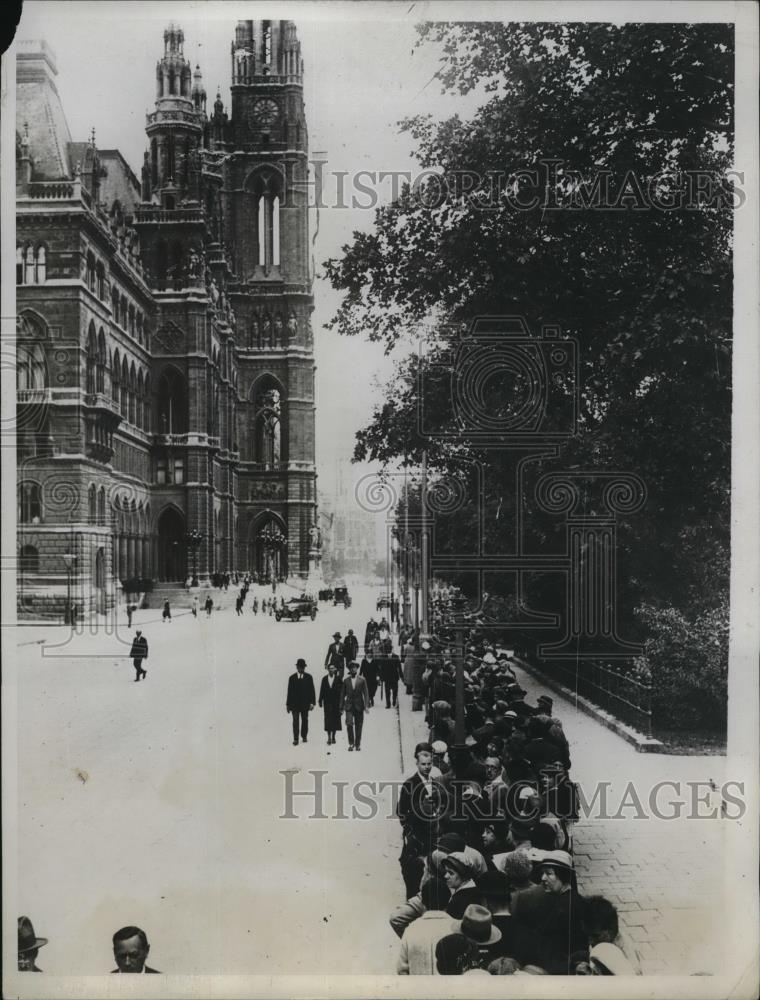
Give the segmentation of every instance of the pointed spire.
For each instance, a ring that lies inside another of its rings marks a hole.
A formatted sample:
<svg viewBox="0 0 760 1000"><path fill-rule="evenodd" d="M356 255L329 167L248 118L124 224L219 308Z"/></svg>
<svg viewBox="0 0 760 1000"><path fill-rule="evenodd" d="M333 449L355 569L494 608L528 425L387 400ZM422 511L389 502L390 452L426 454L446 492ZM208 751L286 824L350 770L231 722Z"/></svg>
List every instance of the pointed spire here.
<svg viewBox="0 0 760 1000"><path fill-rule="evenodd" d="M96 140L96 131L94 125L91 130L90 139L90 145L95 148Z"/></svg>

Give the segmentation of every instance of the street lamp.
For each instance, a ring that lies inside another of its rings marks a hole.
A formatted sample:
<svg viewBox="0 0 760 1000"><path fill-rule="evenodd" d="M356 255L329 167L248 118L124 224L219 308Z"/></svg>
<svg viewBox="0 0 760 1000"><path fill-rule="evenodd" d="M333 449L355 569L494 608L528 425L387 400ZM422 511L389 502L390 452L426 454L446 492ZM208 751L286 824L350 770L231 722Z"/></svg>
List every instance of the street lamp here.
<svg viewBox="0 0 760 1000"><path fill-rule="evenodd" d="M197 564L197 552L204 537L197 529L187 532L184 536L184 541L187 547L191 550L192 556L192 575L191 586L198 587Z"/></svg>
<svg viewBox="0 0 760 1000"><path fill-rule="evenodd" d="M77 559L77 555L72 553L64 553L62 557L66 567L67 573L67 600L66 607L65 624L74 625L74 618L72 604L72 575Z"/></svg>

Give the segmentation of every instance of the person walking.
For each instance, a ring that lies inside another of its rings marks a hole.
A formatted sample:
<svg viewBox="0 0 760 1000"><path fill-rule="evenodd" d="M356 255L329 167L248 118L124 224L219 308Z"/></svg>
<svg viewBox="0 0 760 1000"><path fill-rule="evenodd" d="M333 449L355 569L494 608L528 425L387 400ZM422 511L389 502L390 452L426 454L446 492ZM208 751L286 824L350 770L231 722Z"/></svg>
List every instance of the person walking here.
<svg viewBox="0 0 760 1000"><path fill-rule="evenodd" d="M372 650L369 649L362 661L360 669L360 675L366 680L369 699L369 706L374 708L374 699L377 691L379 663L375 658Z"/></svg>
<svg viewBox="0 0 760 1000"><path fill-rule="evenodd" d="M252 602L252 610L254 615L257 616L258 612L258 599L255 595Z"/></svg>
<svg viewBox="0 0 760 1000"><path fill-rule="evenodd" d="M162 622L167 620L171 621L171 616L170 603L168 599L164 603L162 615Z"/></svg>
<svg viewBox="0 0 760 1000"><path fill-rule="evenodd" d="M325 660L326 669L331 663L335 665L340 679L343 681L345 665L345 659L340 632L333 633L333 642L329 645Z"/></svg>
<svg viewBox="0 0 760 1000"><path fill-rule="evenodd" d="M128 624L128 628L132 628L132 623L133 613L136 607L129 602L126 607L127 616Z"/></svg>
<svg viewBox="0 0 760 1000"><path fill-rule="evenodd" d="M335 732L341 730L341 698L342 682L338 675L335 664L329 664L327 675L323 676L321 683L318 703L324 712L324 728L328 738L328 745L335 744Z"/></svg>
<svg viewBox="0 0 760 1000"><path fill-rule="evenodd" d="M206 599L204 607L206 611L207 617L210 617L213 606L213 600L209 594Z"/></svg>
<svg viewBox="0 0 760 1000"><path fill-rule="evenodd" d="M199 606L198 596L194 596L192 602L191 610L194 617L197 618L198 614Z"/></svg>
<svg viewBox="0 0 760 1000"><path fill-rule="evenodd" d="M296 663L296 672L290 676L287 689L286 710L292 715L293 735L293 745L297 746L299 742L299 722L300 724L300 735L303 742L308 742L308 714L314 708L316 701L314 684L312 676L305 672L306 664L304 658L299 658Z"/></svg>
<svg viewBox="0 0 760 1000"><path fill-rule="evenodd" d="M390 708L397 705L399 680L403 678L401 663L400 659L397 653L393 652L389 655L381 660L381 680L383 684L385 693L386 708Z"/></svg>
<svg viewBox="0 0 760 1000"><path fill-rule="evenodd" d="M143 661L148 659L148 646L147 639L143 636L142 631L138 629L135 634L130 653L136 673L135 682L146 676L147 672L142 665Z"/></svg>
<svg viewBox="0 0 760 1000"><path fill-rule="evenodd" d="M236 598L236 615L239 616L242 614L243 598L242 594Z"/></svg>
<svg viewBox="0 0 760 1000"><path fill-rule="evenodd" d="M352 629L349 629L347 635L343 641L343 651L345 662L349 663L357 659L359 645L358 640Z"/></svg>
<svg viewBox="0 0 760 1000"><path fill-rule="evenodd" d="M354 660L349 666L349 676L344 679L341 694L341 712L345 711L346 722L349 744L349 751L360 750L364 718L364 714L369 711L369 696L365 679L358 675L359 664Z"/></svg>

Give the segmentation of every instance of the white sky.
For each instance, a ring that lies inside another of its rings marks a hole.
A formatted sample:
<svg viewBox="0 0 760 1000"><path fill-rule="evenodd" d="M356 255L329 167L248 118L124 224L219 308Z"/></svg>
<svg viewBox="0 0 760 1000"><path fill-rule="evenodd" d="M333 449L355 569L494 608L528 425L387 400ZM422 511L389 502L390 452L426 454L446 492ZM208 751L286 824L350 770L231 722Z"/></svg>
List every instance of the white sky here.
<svg viewBox="0 0 760 1000"><path fill-rule="evenodd" d="M443 97L434 76L438 57L431 45L415 52L415 25L429 5L409 3L383 4L272 4L212 2L176 3L47 2L26 0L18 35L19 39L44 38L55 52L58 69L57 84L74 141L87 139L94 125L99 148L119 148L138 176L145 147L145 111L152 110L155 97L155 65L163 51L163 30L171 19L180 24L185 34L185 54L192 64L200 63L211 111L218 85L228 114L230 110L230 47L237 19L292 18L296 23L305 65L305 100L311 152L326 151L326 171L417 171L410 137L399 135L396 123L406 116L430 112L443 118L459 108L468 114L464 99ZM381 397L376 382L382 383L392 368L381 347L324 330L323 325L333 315L341 298L320 275L322 261L339 254L355 229L370 230L374 214L371 209L322 209L314 256L317 267L314 316L317 414L317 458L321 489L332 486L336 459L346 459L352 454L355 431L368 422L374 403ZM391 181L378 184L379 201L390 201Z"/></svg>

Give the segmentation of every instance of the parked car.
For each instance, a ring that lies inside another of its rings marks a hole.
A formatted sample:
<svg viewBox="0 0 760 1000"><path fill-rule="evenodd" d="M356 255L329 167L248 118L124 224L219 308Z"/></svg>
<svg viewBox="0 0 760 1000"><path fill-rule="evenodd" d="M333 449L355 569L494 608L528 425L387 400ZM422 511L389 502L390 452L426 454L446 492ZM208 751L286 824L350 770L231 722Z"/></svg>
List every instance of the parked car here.
<svg viewBox="0 0 760 1000"><path fill-rule="evenodd" d="M304 594L298 597L291 598L280 608L275 611L275 617L278 622L284 619L292 620L297 622L303 617L309 617L314 621L317 611L317 603L314 598Z"/></svg>
<svg viewBox="0 0 760 1000"><path fill-rule="evenodd" d="M384 593L379 596L376 605L376 610L380 611L381 610L391 607L391 598L389 594Z"/></svg>

